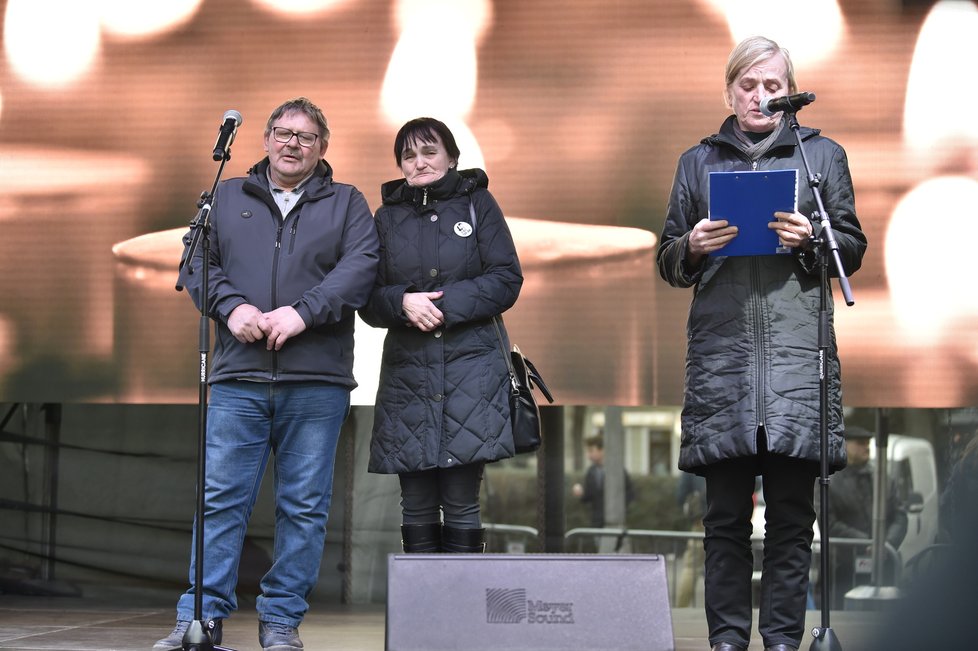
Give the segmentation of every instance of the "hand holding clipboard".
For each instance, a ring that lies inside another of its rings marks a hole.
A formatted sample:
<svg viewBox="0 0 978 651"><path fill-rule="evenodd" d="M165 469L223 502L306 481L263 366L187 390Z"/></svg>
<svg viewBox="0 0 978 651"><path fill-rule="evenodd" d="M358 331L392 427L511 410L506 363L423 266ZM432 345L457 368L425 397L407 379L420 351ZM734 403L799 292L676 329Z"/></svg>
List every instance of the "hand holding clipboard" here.
<svg viewBox="0 0 978 651"><path fill-rule="evenodd" d="M772 227L771 223L776 221L775 212L794 214L797 209L797 170L769 170L767 171L711 172L709 178L710 220L726 220L728 225L737 227L737 235L724 246L709 254L713 255L734 256L769 255L790 253L791 249L780 242L778 230L784 230L788 235L787 227ZM783 223L793 223L788 217Z"/></svg>

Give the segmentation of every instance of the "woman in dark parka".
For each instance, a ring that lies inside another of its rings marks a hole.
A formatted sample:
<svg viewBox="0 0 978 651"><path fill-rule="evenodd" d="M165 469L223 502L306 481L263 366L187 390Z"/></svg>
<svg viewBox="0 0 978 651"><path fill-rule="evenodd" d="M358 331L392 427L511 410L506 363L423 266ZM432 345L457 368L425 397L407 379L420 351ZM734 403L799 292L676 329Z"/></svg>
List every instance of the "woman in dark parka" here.
<svg viewBox="0 0 978 651"><path fill-rule="evenodd" d="M431 117L407 121L395 137L394 156L405 178L385 183L375 221L381 243L377 282L367 306L359 313L369 325L387 328L376 405L368 471L398 474L401 486L403 548L407 552L477 552L485 550L479 496L484 464L515 455L509 416L509 380L503 352L492 318L515 305L522 283L522 274L512 237L499 206L487 189L489 179L481 169L456 170L459 151L449 127ZM503 327L505 351L510 345Z"/></svg>
<svg viewBox="0 0 978 651"><path fill-rule="evenodd" d="M706 478L705 551L705 607L713 651L746 651L751 635L752 517L755 476L761 475L767 505L758 629L766 651L795 651L803 636L814 519L814 483L819 470L819 379L818 356L819 266L810 238L818 233L819 221L812 218L816 205L805 183L805 170L795 137L781 112L768 115L760 107L764 99L798 92L789 53L769 39L754 36L741 42L728 57L724 93L732 113L717 132L680 156L657 258L660 275L674 287L695 287L688 320L686 382L679 467ZM770 214L770 227L790 254L731 258L719 250L738 234L719 214L710 219L709 173L718 172L798 169L797 211ZM856 217L853 188L844 148L812 128L799 128L813 172L820 175L820 189L847 275L859 269L867 243ZM840 371L829 312L830 349L826 364L829 392L830 467L835 471L845 466Z"/></svg>

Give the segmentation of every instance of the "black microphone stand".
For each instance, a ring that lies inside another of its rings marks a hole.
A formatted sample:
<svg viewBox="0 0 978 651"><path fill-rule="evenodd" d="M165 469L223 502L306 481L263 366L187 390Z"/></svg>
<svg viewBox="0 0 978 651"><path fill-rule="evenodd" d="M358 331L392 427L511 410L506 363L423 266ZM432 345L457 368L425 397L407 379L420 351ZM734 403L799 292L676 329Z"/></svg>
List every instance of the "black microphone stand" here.
<svg viewBox="0 0 978 651"><path fill-rule="evenodd" d="M820 521L821 544L820 572L821 578L821 626L812 629L813 640L809 651L842 651L842 647L830 624L830 581L828 508L829 494L828 406L829 402L828 357L831 339L828 307L829 287L829 256L836 270L846 304L851 307L854 302L839 252L839 248L818 188L820 183L819 175L813 174L805 151L796 114L797 110L786 110L784 114L789 126L794 133L803 162L809 186L816 204L821 227L818 237L812 240L819 258L820 274L820 305L818 317L819 412L820 442Z"/></svg>
<svg viewBox="0 0 978 651"><path fill-rule="evenodd" d="M230 145L223 156L210 192L203 192L198 203L198 212L190 224L191 234L185 242L185 249L180 262L177 291L183 290L185 277L194 273L194 258L200 246L202 253L200 267L201 280L199 334L198 454L197 465L195 533L194 618L184 635L181 645L168 651L233 651L235 650L213 644L211 622L203 621L204 543L204 524L206 464L206 436L208 387L207 383L210 340L210 306L209 283L210 251L210 219L211 205L225 165L230 158Z"/></svg>

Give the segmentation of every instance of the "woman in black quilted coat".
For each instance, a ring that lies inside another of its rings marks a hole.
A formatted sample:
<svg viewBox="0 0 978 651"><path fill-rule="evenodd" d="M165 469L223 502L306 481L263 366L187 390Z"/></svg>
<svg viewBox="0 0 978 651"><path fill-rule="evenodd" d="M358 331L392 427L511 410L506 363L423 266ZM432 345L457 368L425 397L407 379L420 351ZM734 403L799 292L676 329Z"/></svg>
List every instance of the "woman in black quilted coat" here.
<svg viewBox="0 0 978 651"><path fill-rule="evenodd" d="M486 544L478 500L485 463L515 455L509 416L509 381L503 352L492 319L515 304L523 281L515 246L501 210L487 188L489 179L481 169L457 171L458 148L449 127L430 117L406 122L395 137L394 156L405 178L385 183L375 221L381 243L377 282L367 306L359 313L368 324L388 329L384 347L368 471L398 474L401 486L403 548L407 552L482 552Z"/></svg>
<svg viewBox="0 0 978 651"><path fill-rule="evenodd" d="M805 182L805 170L797 142L781 112L768 115L761 110L762 99L797 93L792 65L788 53L768 38L750 37L735 47L727 62L725 95L732 112L719 130L680 156L657 258L660 275L674 287L694 287L687 326L686 380L679 467L706 478L705 549L705 607L713 651L746 651L752 628L752 587L751 518L756 474L763 478L766 523L758 627L766 651L792 651L799 647L803 634L814 519L814 483L819 470L819 371L818 360L819 266L810 239L819 232L820 220L811 219L817 207ZM787 254L732 257L719 250L739 234L737 228L715 213L710 220L710 172L798 170L797 210L763 216ZM820 191L847 275L859 269L867 243L855 214L853 188L844 148L812 128L799 129L813 173L820 174ZM830 311L826 327L830 348L825 370L829 383L830 463L833 471L845 466L840 375Z"/></svg>

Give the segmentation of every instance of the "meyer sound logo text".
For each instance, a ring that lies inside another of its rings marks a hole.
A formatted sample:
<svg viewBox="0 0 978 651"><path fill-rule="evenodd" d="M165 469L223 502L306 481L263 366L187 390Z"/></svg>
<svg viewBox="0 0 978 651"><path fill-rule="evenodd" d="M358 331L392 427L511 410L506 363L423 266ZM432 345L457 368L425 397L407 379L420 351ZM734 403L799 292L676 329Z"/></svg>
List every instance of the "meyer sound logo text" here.
<svg viewBox="0 0 978 651"><path fill-rule="evenodd" d="M529 624L574 624L573 602L553 602L527 598L526 590L522 588L514 589L486 588L486 601L487 623L512 624L519 624L525 622Z"/></svg>

